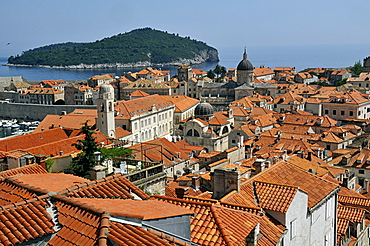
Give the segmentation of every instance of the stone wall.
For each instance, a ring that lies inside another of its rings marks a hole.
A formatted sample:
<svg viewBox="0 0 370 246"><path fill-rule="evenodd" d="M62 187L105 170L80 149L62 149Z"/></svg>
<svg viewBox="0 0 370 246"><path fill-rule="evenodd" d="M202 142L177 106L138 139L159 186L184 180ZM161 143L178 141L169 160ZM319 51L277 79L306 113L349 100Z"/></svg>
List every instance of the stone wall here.
<svg viewBox="0 0 370 246"><path fill-rule="evenodd" d="M50 114L57 115L67 114L72 112L76 109L96 109L96 105L49 105L29 104L11 103L4 101L0 101L0 118L10 118L36 120L41 120L46 117L46 115Z"/></svg>

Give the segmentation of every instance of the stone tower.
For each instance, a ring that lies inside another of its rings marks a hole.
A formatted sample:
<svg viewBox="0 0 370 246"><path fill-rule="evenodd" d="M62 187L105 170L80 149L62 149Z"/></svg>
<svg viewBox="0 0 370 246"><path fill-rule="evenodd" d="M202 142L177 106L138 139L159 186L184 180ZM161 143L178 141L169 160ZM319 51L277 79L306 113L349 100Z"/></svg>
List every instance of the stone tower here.
<svg viewBox="0 0 370 246"><path fill-rule="evenodd" d="M245 84L248 86L253 87L254 81L254 70L253 66L249 60L248 61L247 56L246 49L244 49L243 60L238 64L237 69L237 85L240 85L238 86Z"/></svg>
<svg viewBox="0 0 370 246"><path fill-rule="evenodd" d="M100 86L99 93L99 97L97 101L98 116L97 123L96 125L100 132L101 132L108 137L115 138L115 130L114 107L114 89L111 85L107 84L105 84Z"/></svg>
<svg viewBox="0 0 370 246"><path fill-rule="evenodd" d="M366 57L363 62L363 72L368 72L366 73L370 72L370 56L368 57Z"/></svg>
<svg viewBox="0 0 370 246"><path fill-rule="evenodd" d="M192 78L192 69L189 65L185 64L182 64L178 65L178 80L179 82L184 81L188 82L187 81L191 78Z"/></svg>

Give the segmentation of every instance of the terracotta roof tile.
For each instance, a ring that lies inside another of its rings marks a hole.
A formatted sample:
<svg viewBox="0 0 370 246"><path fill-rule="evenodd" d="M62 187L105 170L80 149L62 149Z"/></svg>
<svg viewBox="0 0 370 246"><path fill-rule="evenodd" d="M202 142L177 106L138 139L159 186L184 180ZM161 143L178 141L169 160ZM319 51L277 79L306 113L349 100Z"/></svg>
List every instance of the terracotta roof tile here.
<svg viewBox="0 0 370 246"><path fill-rule="evenodd" d="M168 101L172 102L175 106L175 112L182 112L198 104L200 101L197 99L192 98L187 96L181 95L161 95L161 97Z"/></svg>
<svg viewBox="0 0 370 246"><path fill-rule="evenodd" d="M277 245L280 239L284 234L284 232L286 228L279 223L273 220L266 216L262 216L262 220L260 222L260 234L263 236L257 241L257 246L273 246Z"/></svg>
<svg viewBox="0 0 370 246"><path fill-rule="evenodd" d="M95 207L104 211L107 211L113 215L129 217L140 218L144 220L149 220L170 217L179 216L189 214L193 214L192 211L155 200L147 200L115 199L106 199L84 198L73 198L74 200L91 205Z"/></svg>
<svg viewBox="0 0 370 246"><path fill-rule="evenodd" d="M70 192L66 195L70 197L81 198L100 198L123 199L133 199L135 195L142 199L148 199L149 197L146 193L133 184L126 178L121 174L117 174L95 181L91 181L83 183L80 185L76 185L72 187L67 187ZM62 193L66 191L61 191Z"/></svg>
<svg viewBox="0 0 370 246"><path fill-rule="evenodd" d="M5 181L1 181L0 184L0 206L3 206L15 203L33 198L37 197L36 196L35 194L29 191L28 190Z"/></svg>
<svg viewBox="0 0 370 246"><path fill-rule="evenodd" d="M55 233L53 228L54 224L51 217L46 210L46 207L49 207L48 203L42 200L34 200L34 201L18 206L13 206L13 205L8 208L4 208L0 210L0 245L14 245L37 238L48 234Z"/></svg>
<svg viewBox="0 0 370 246"><path fill-rule="evenodd" d="M58 192L71 186L75 184L83 183L89 181L89 180L69 174L59 173L47 173L43 174L30 174L26 175L9 177L8 180L14 184L28 189L28 190L41 192L42 193L48 193L49 191Z"/></svg>
<svg viewBox="0 0 370 246"><path fill-rule="evenodd" d="M0 172L0 178L1 178L22 174L44 174L49 173L40 165L35 163L35 164L26 165L21 167L16 168Z"/></svg>
<svg viewBox="0 0 370 246"><path fill-rule="evenodd" d="M268 182L291 186L296 186L308 194L308 207L310 209L327 196L338 189L339 189L339 186L323 179L315 175L305 171L293 165L283 161L277 163L271 167L256 175L251 178L241 185L241 191L245 185L249 185L253 181Z"/></svg>
<svg viewBox="0 0 370 246"><path fill-rule="evenodd" d="M196 214L191 217L191 241L196 244L207 245L233 245L240 242L244 242L247 235L257 224L261 218L254 213L246 212L243 208L239 209L237 205L232 208L231 206L227 207L223 205L216 205L214 200L195 201L157 196L153 196L153 199L156 199L185 208L192 210Z"/></svg>
<svg viewBox="0 0 370 246"><path fill-rule="evenodd" d="M158 245L158 246L162 245L166 246L177 245L168 241L157 236L150 232L148 232L152 230L146 230L140 227L136 226L122 224L115 222L111 222L110 225L108 237L110 239L119 245L149 245Z"/></svg>
<svg viewBox="0 0 370 246"><path fill-rule="evenodd" d="M260 206L265 209L279 212L286 213L296 194L298 190L298 187L277 184L262 182L255 181L253 184L255 191L257 201Z"/></svg>
<svg viewBox="0 0 370 246"><path fill-rule="evenodd" d="M99 231L99 227L101 219L101 214L97 214L90 211L85 210L78 206L61 201L56 201L55 206L58 210L58 219L59 223L63 226L57 233L49 242L48 245L94 245L98 241Z"/></svg>
<svg viewBox="0 0 370 246"><path fill-rule="evenodd" d="M61 129L59 128L55 128L57 129L52 129L50 130L37 133L33 133L19 136L3 140L0 141L0 151L8 151L20 149L27 149L35 146L57 141L68 138L67 134Z"/></svg>
<svg viewBox="0 0 370 246"><path fill-rule="evenodd" d="M356 222L360 223L363 221L366 211L366 210L358 208L353 207L345 206L338 204L338 210L337 214L338 218L344 219L348 220L352 222Z"/></svg>

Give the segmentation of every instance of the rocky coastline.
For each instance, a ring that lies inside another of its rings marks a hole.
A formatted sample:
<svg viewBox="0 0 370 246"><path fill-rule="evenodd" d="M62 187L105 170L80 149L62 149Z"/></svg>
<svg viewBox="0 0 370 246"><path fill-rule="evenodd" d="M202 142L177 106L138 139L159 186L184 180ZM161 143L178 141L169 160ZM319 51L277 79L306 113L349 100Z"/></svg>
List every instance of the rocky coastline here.
<svg viewBox="0 0 370 246"><path fill-rule="evenodd" d="M154 66L152 67L171 66L176 66L180 64L186 64L190 65L199 64L207 62L218 62L219 60L218 55L218 51L208 50L200 51L200 55L196 56L192 59L184 58L179 58L175 61L163 63L152 63L148 61L141 61L129 63L118 63L92 64L86 64L82 63L77 65L59 66L41 65L33 65L17 64L13 64L9 63L3 64L3 66L22 67L34 67L56 69L95 69L116 68L120 68L143 67L147 67Z"/></svg>

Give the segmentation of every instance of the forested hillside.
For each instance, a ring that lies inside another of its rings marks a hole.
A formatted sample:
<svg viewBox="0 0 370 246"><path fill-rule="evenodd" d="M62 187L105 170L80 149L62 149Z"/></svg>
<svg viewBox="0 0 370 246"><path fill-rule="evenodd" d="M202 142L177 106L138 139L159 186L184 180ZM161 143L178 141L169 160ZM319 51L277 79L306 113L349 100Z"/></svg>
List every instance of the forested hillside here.
<svg viewBox="0 0 370 246"><path fill-rule="evenodd" d="M131 31L127 33L117 35L90 43L63 43L50 45L37 48L23 52L22 55L12 56L8 58L8 64L36 65L59 66L66 66L82 64L96 64L119 63L125 64L145 61L149 61L153 64L169 63L178 61L180 59L194 59L201 56L208 61L218 61L218 53L216 49L207 45L206 43L199 41L190 39L190 37L181 37L177 34L173 34L149 28L144 28Z"/></svg>

